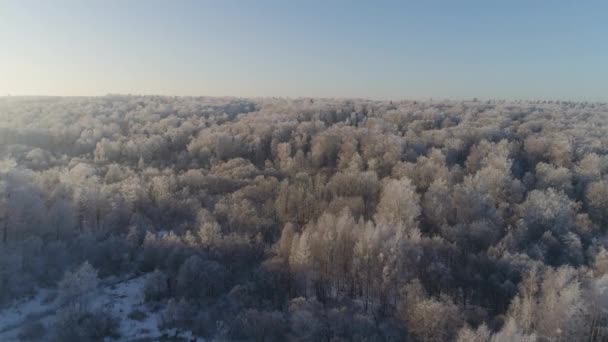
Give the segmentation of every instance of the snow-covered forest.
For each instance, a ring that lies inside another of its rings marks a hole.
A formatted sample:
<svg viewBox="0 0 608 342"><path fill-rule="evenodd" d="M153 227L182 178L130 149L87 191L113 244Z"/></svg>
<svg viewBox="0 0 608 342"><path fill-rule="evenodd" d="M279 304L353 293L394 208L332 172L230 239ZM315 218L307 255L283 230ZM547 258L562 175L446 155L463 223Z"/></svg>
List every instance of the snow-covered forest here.
<svg viewBox="0 0 608 342"><path fill-rule="evenodd" d="M320 99L172 97L111 95L103 97L0 97L0 340L39 341L190 341L456 341L461 342L552 341L600 341L608 339L608 104L553 101L388 101Z"/></svg>

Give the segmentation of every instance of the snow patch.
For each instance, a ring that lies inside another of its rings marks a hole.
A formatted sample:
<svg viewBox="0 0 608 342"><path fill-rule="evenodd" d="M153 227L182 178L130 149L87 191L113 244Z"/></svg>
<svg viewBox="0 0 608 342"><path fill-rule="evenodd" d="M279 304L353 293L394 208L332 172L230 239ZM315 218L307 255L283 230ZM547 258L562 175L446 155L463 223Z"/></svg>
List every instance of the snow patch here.
<svg viewBox="0 0 608 342"><path fill-rule="evenodd" d="M160 312L150 312L144 301L143 288L148 275L144 275L124 280L102 281L90 304L91 309L102 309L108 311L119 321L121 337L115 341L133 341L143 339L157 340L163 336L179 337L191 341L203 341L192 336L191 331L179 331L175 329L170 329L161 331L158 327ZM39 322L48 327L53 321L58 308L57 302L54 298L55 291L41 288L36 295L31 298L19 301L0 311L0 341L19 341L18 336L20 330L26 323ZM139 311L139 314L130 315L130 314Z"/></svg>

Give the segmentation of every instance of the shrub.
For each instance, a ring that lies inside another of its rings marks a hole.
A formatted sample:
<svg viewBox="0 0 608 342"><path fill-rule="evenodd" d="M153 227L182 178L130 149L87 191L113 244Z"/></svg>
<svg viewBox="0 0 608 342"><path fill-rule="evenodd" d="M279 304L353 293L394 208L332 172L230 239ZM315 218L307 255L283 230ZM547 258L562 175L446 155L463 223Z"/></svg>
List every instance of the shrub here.
<svg viewBox="0 0 608 342"><path fill-rule="evenodd" d="M65 309L58 314L58 319L54 327L54 332L53 341L67 342L96 341L100 341L107 337L116 338L120 337L119 330L119 321L108 312L101 310L92 312L69 309Z"/></svg>
<svg viewBox="0 0 608 342"><path fill-rule="evenodd" d="M144 295L146 302L152 301L156 301L160 300L164 298L169 294L169 290L168 283L169 279L167 275L163 272L159 270L156 270L148 276L144 285Z"/></svg>
<svg viewBox="0 0 608 342"><path fill-rule="evenodd" d="M278 311L259 311L255 309L248 309L239 314L231 329L231 336L236 339L241 339L257 341L284 341L288 328L287 321L282 313Z"/></svg>
<svg viewBox="0 0 608 342"><path fill-rule="evenodd" d="M18 338L23 341L40 341L46 333L46 327L42 323L38 322L27 322L23 327L19 333Z"/></svg>
<svg viewBox="0 0 608 342"><path fill-rule="evenodd" d="M142 321L148 317L148 315L144 312L140 310L136 309L129 313L127 317L132 320L141 321Z"/></svg>

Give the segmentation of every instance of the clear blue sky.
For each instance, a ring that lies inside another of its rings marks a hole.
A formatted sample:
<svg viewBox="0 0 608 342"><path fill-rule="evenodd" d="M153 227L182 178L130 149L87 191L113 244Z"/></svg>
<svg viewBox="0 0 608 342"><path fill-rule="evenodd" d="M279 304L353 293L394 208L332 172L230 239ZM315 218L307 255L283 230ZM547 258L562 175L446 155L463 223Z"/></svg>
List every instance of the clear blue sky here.
<svg viewBox="0 0 608 342"><path fill-rule="evenodd" d="M363 97L380 98L540 98L608 101L608 1L312 1L219 0L215 1L101 1L85 0L63 1L0 0L0 95L102 95L108 93L191 95Z"/></svg>

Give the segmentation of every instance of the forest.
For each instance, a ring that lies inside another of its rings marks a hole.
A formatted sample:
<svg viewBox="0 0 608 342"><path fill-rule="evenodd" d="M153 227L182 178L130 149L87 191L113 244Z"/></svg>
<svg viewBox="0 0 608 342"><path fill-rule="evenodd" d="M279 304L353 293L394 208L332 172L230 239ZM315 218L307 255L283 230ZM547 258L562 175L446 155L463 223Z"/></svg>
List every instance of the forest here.
<svg viewBox="0 0 608 342"><path fill-rule="evenodd" d="M500 342L517 341L608 341L608 103L558 101L456 100L388 101L356 99L191 97L109 95L100 97L0 97L0 339L23 341L414 341ZM24 311L38 295L45 293L41 311L13 321L10 310ZM121 316L98 301L111 290L128 312ZM128 331L128 325L148 321L148 330ZM129 293L140 298L135 309L126 305ZM142 285L136 288L119 287L126 282Z"/></svg>

